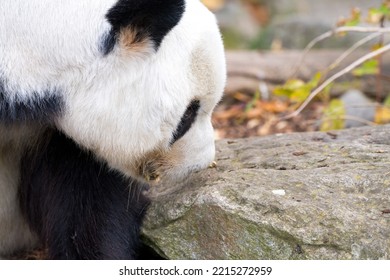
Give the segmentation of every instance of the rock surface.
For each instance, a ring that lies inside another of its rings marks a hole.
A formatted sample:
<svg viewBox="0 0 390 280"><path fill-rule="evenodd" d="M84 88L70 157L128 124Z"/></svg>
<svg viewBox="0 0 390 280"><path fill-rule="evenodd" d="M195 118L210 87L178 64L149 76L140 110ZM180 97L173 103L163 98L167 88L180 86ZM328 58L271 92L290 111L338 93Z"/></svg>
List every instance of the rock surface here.
<svg viewBox="0 0 390 280"><path fill-rule="evenodd" d="M345 128L348 128L364 126L368 122L374 122L375 118L376 110L376 104L373 99L368 98L365 94L358 90L350 89L344 94L339 98L343 101L345 108L345 114L347 118L345 121Z"/></svg>
<svg viewBox="0 0 390 280"><path fill-rule="evenodd" d="M149 209L143 232L145 242L163 257L171 259L390 259L390 125L371 128L367 127L327 133L306 133L234 140L222 140L217 143L217 167L193 174L187 183L172 188L161 186L152 189L150 194L155 200Z"/></svg>

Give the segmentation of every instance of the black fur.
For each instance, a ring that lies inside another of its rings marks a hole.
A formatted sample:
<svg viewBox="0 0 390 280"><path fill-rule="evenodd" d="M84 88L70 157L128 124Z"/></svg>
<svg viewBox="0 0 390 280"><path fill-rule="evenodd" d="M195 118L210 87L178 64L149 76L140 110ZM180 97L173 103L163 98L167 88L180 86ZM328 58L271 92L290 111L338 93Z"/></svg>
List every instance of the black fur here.
<svg viewBox="0 0 390 280"><path fill-rule="evenodd" d="M99 47L100 52L104 54L102 55L107 55L111 52L112 52L116 44L116 35L112 30L106 34L104 34L101 41L101 45Z"/></svg>
<svg viewBox="0 0 390 280"><path fill-rule="evenodd" d="M0 122L4 123L27 122L38 122L48 124L53 122L55 118L61 115L62 109L64 107L64 103L58 91L59 90L46 91L39 95L35 92L31 93L29 98L25 100L11 100L10 98L11 94L6 92L2 82L0 80ZM43 96L45 97L38 97Z"/></svg>
<svg viewBox="0 0 390 280"><path fill-rule="evenodd" d="M186 134L186 132L190 129L192 125L195 121L199 110L200 108L200 101L198 100L193 100L189 105L186 110L181 119L173 135L173 139L170 141L171 145L177 141Z"/></svg>
<svg viewBox="0 0 390 280"><path fill-rule="evenodd" d="M121 174L112 170L104 163L95 159L91 153L82 149L70 139L58 132L50 131L43 137L43 141L33 150L28 152L22 159L20 197L21 207L32 229L37 232L42 241L47 248L50 259L136 259L139 245L139 233L143 218L149 202L142 192L148 187L133 180L124 178Z"/></svg>
<svg viewBox="0 0 390 280"><path fill-rule="evenodd" d="M130 27L137 32L137 41L139 41L146 37L150 37L157 51L163 39L172 28L178 24L185 10L185 0L118 0L118 2L110 9L106 15L106 17L112 27L110 33L105 36L102 43L102 51L105 55L111 52L116 42L121 28Z"/></svg>

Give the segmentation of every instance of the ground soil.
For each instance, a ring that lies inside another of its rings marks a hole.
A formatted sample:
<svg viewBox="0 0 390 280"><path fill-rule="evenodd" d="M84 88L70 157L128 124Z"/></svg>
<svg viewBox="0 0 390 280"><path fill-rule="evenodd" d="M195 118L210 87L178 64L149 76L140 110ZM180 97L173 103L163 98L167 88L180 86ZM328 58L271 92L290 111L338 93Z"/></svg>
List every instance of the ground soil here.
<svg viewBox="0 0 390 280"><path fill-rule="evenodd" d="M318 130L320 125L322 112L324 104L320 102L315 102L311 104L300 114L293 118L287 119L283 118L294 110L294 106L287 101L277 98L266 101L259 100L254 102L250 100L252 97L241 94L237 94L236 98L231 99L230 102L221 103L216 109L213 115L213 123L216 133L216 139L231 138L243 138L257 136L262 136L280 133L286 133L312 131Z"/></svg>

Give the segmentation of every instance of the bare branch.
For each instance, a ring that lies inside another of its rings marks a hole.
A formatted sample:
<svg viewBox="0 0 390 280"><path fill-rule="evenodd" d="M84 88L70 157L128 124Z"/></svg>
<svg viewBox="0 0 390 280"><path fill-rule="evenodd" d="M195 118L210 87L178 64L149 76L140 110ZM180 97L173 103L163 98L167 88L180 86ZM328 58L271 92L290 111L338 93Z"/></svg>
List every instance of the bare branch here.
<svg viewBox="0 0 390 280"><path fill-rule="evenodd" d="M371 33L390 33L390 28L380 27L373 27L355 26L344 26L336 28L333 31L334 34L346 32L352 32Z"/></svg>
<svg viewBox="0 0 390 280"><path fill-rule="evenodd" d="M292 72L291 77L295 77L297 74L304 59L309 51L318 43L334 35L334 33L333 31L329 31L315 38L303 49L301 57L294 68L294 69Z"/></svg>
<svg viewBox="0 0 390 280"><path fill-rule="evenodd" d="M353 116L346 115L339 118L333 117L324 118L324 121L329 121L336 120L340 119L347 120L355 121L361 123L365 125L371 126L375 126L379 125L375 123L368 120L366 120L362 118L354 116Z"/></svg>
<svg viewBox="0 0 390 280"><path fill-rule="evenodd" d="M346 58L358 48L365 44L366 43L382 35L384 33L374 33L365 37L357 42L347 50L334 62L330 65L326 71L326 72L330 71L336 67Z"/></svg>
<svg viewBox="0 0 390 280"><path fill-rule="evenodd" d="M297 110L287 116L286 116L281 119L288 119L296 116L309 104L312 99L329 85L337 79L342 76L351 71L368 60L373 58L386 52L390 50L390 44L388 44L378 49L367 54L354 62L325 81L311 93L308 97L300 106Z"/></svg>
<svg viewBox="0 0 390 280"><path fill-rule="evenodd" d="M352 26L342 26L326 32L313 39L305 48L302 52L302 55L296 66L292 72L291 77L295 77L299 70L301 64L307 54L315 45L324 40L331 37L336 34L341 33L349 32L372 33L377 33L381 34L390 33L390 28L378 27L372 27Z"/></svg>

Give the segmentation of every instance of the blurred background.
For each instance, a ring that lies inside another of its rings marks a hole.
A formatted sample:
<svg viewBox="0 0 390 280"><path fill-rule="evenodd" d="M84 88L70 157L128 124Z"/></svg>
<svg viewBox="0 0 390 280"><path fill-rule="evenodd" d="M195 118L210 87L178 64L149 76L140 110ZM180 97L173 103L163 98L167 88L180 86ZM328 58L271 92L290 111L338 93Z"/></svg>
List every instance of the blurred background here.
<svg viewBox="0 0 390 280"><path fill-rule="evenodd" d="M267 135L271 134L321 130L326 131L365 125L378 125L390 122L390 59L386 53L368 58L360 64L341 75L341 71L363 58L386 46L389 32L387 27L390 16L390 1L374 0L326 0L201 0L217 16L227 53L228 81L224 99L218 107L213 118L217 138L236 138ZM297 111L314 91L322 86L325 90L320 90L298 115ZM332 76L339 74L340 78L328 81ZM343 28L345 32L335 32Z"/></svg>

